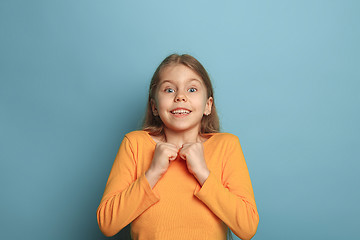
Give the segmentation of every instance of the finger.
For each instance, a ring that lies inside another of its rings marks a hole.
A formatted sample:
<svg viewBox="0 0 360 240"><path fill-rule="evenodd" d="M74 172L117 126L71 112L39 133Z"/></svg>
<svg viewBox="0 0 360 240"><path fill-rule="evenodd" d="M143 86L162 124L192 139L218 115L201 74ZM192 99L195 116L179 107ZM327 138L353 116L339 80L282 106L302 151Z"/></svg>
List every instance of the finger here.
<svg viewBox="0 0 360 240"><path fill-rule="evenodd" d="M167 148L177 152L179 151L179 149L176 145L169 143L165 143L165 145Z"/></svg>
<svg viewBox="0 0 360 240"><path fill-rule="evenodd" d="M182 148L187 148L193 144L191 143L184 143L182 146Z"/></svg>
<svg viewBox="0 0 360 240"><path fill-rule="evenodd" d="M169 150L168 155L169 160L172 161L176 159L178 155L178 151L176 149L175 151Z"/></svg>
<svg viewBox="0 0 360 240"><path fill-rule="evenodd" d="M179 155L182 159L186 160L186 155L185 151L181 151L183 150L179 151Z"/></svg>

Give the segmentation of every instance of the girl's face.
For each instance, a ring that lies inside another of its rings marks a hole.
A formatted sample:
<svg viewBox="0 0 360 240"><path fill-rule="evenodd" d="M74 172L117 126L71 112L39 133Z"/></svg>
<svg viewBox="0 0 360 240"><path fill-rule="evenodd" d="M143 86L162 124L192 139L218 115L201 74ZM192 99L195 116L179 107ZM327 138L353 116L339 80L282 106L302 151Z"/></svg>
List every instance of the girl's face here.
<svg viewBox="0 0 360 240"><path fill-rule="evenodd" d="M165 129L170 129L177 132L182 131L195 130L200 131L201 121L204 114L210 114L213 101L212 97L207 98L207 90L200 76L195 72L186 66L181 64L171 65L166 67L161 71L159 84L155 96L155 101L152 101L152 109L154 114L159 116L164 124Z"/></svg>

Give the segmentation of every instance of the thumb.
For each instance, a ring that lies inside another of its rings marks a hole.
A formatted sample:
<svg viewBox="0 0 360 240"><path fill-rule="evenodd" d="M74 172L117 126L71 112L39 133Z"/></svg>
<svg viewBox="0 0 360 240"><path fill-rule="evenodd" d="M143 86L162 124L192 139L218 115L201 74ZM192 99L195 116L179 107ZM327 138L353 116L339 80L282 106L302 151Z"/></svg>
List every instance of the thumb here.
<svg viewBox="0 0 360 240"><path fill-rule="evenodd" d="M177 155L173 155L169 157L169 160L172 161L176 159L177 157Z"/></svg>
<svg viewBox="0 0 360 240"><path fill-rule="evenodd" d="M182 148L179 150L179 154L180 158L183 158L181 159L186 160L186 155L183 153Z"/></svg>

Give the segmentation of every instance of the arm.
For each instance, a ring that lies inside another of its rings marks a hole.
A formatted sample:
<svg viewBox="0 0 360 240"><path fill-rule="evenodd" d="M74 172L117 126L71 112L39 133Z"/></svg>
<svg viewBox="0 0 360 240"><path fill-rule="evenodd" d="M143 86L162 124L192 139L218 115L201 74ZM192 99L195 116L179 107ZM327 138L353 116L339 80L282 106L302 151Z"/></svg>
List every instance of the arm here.
<svg viewBox="0 0 360 240"><path fill-rule="evenodd" d="M131 222L143 212L155 203L159 201L159 197L151 188L144 174L143 174L136 179L136 163L133 150L129 139L125 136L117 154L108 179L103 196L97 211L97 219L100 230L107 236L112 236L119 232L120 230Z"/></svg>
<svg viewBox="0 0 360 240"><path fill-rule="evenodd" d="M224 167L223 165L222 179L221 181L211 172L201 188L198 186L195 190L195 196L207 205L212 212L216 215L241 239L251 239L255 234L257 229L259 218L256 206L252 187L248 171L239 140L236 138L227 152Z"/></svg>

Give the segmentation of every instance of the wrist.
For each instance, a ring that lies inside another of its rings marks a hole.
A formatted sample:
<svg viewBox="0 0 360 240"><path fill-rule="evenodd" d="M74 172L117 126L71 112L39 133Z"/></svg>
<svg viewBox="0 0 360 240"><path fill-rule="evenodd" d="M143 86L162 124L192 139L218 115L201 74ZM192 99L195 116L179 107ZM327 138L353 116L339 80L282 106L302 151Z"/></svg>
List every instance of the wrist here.
<svg viewBox="0 0 360 240"><path fill-rule="evenodd" d="M196 178L200 184L202 187L203 185L207 179L210 173L211 172L207 169L204 169L206 170L199 172L200 173L196 174Z"/></svg>
<svg viewBox="0 0 360 240"><path fill-rule="evenodd" d="M162 175L156 172L151 169L149 169L145 172L145 176L147 180L151 187L152 188L154 187L161 177Z"/></svg>

